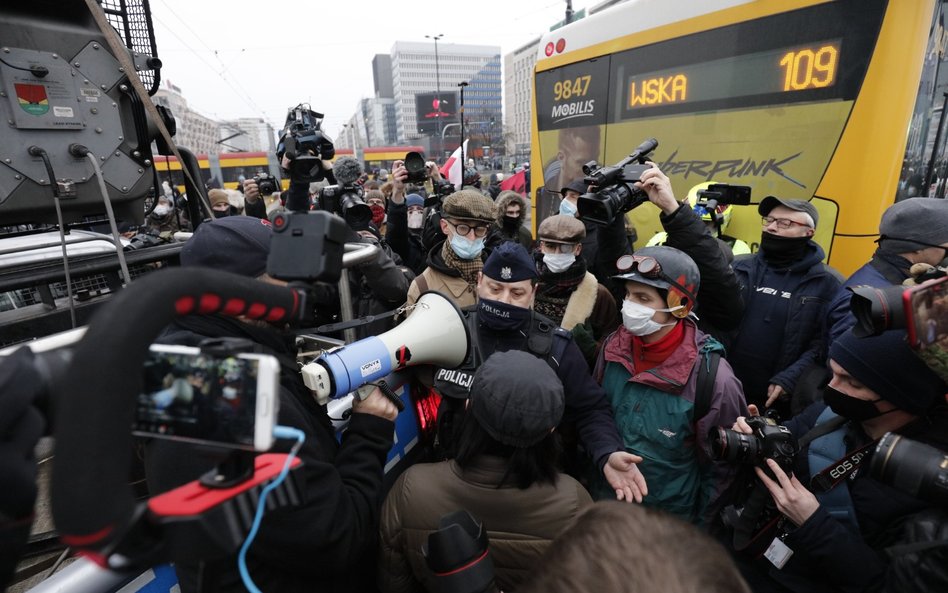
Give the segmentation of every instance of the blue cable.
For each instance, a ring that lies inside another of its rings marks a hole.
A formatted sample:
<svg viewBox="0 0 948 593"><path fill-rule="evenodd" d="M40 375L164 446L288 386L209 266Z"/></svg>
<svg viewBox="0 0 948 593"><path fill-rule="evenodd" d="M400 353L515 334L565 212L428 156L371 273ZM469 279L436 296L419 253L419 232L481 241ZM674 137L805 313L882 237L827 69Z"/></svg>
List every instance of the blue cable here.
<svg viewBox="0 0 948 593"><path fill-rule="evenodd" d="M290 450L280 474L262 490L258 503L256 513L250 530L239 552L238 559L238 568L245 587L252 593L261 593L260 589L256 586L249 574L246 565L246 555L258 531L265 510L266 500L270 492L277 488L285 479L289 472L293 461L305 440L305 435L301 430L284 426L275 426L273 433L275 438L297 440L296 444Z"/></svg>

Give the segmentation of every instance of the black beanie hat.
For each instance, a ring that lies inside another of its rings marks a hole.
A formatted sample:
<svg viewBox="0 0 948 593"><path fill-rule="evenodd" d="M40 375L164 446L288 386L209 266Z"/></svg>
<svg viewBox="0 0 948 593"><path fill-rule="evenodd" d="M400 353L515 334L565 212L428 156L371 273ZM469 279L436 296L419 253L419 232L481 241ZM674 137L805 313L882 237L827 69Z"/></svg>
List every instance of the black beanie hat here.
<svg viewBox="0 0 948 593"><path fill-rule="evenodd" d="M905 339L906 331L887 331L878 336L857 338L850 329L830 346L829 357L856 379L884 399L900 409L916 415L923 415L936 404L943 401L948 387L911 349Z"/></svg>

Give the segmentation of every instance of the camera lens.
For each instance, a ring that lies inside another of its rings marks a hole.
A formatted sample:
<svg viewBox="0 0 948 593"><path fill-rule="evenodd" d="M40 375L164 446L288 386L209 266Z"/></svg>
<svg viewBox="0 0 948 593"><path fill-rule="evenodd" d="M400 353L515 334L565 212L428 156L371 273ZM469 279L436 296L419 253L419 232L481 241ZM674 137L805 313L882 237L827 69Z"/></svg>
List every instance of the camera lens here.
<svg viewBox="0 0 948 593"><path fill-rule="evenodd" d="M710 446L712 458L733 463L755 463L759 456L760 447L758 439L753 435L741 433L721 427L714 427L709 432L708 439Z"/></svg>
<svg viewBox="0 0 948 593"><path fill-rule="evenodd" d="M877 288L869 286L859 286L851 288L853 295L851 301L851 309L857 322L852 332L858 337L876 336L889 329L904 329L906 325L905 308L903 304L903 294L906 289L901 284L882 288Z"/></svg>
<svg viewBox="0 0 948 593"><path fill-rule="evenodd" d="M888 433L881 439L874 452L870 470L873 477L923 500L942 505L948 504L948 455L934 447L904 438L900 435Z"/></svg>

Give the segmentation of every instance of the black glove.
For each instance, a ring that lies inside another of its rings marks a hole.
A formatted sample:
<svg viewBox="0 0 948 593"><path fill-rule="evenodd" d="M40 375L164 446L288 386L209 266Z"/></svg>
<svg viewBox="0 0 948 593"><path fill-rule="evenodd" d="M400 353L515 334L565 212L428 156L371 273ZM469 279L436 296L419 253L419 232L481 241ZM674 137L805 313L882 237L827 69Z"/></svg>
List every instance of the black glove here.
<svg viewBox="0 0 948 593"><path fill-rule="evenodd" d="M575 325L571 331L574 341L587 361L595 358L598 346L592 330L587 323L584 323Z"/></svg>

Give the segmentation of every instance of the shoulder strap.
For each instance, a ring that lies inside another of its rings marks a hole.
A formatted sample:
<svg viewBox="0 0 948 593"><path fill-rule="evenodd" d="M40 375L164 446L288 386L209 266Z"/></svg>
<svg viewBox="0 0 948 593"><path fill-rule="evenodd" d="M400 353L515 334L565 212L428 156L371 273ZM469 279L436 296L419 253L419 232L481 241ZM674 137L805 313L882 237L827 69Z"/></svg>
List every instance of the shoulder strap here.
<svg viewBox="0 0 948 593"><path fill-rule="evenodd" d="M552 352L554 328L557 327L547 320L533 313L529 334L527 337L527 347L531 353L539 357L545 358Z"/></svg>
<svg viewBox="0 0 948 593"><path fill-rule="evenodd" d="M694 417L696 423L706 415L710 409L715 381L721 357L721 353L716 350L705 353L704 357L698 361L699 367L696 385L696 389L694 407Z"/></svg>
<svg viewBox="0 0 948 593"><path fill-rule="evenodd" d="M721 359L725 354L725 348L720 342L712 337L708 336L700 348L698 362L699 366L696 387L694 410L694 418L696 423L706 415L710 410L716 378Z"/></svg>
<svg viewBox="0 0 948 593"><path fill-rule="evenodd" d="M419 289L419 294L423 294L429 290L429 286L424 271L422 273L415 277L415 280Z"/></svg>

